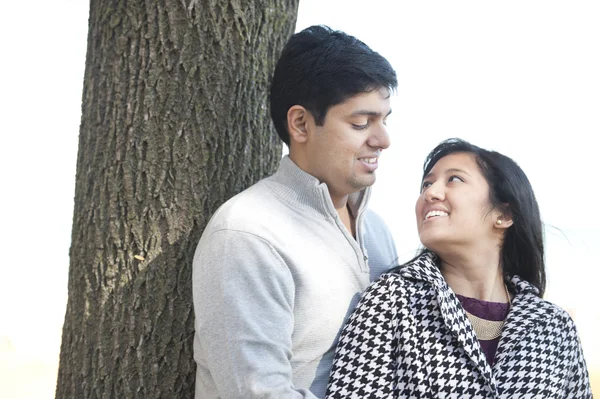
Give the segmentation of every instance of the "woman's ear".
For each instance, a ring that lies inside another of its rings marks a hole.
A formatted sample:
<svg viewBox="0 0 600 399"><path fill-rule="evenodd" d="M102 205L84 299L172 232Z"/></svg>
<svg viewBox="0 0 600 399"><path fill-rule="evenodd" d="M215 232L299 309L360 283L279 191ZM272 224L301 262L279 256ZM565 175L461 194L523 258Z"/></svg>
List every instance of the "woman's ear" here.
<svg viewBox="0 0 600 399"><path fill-rule="evenodd" d="M494 227L501 229L505 229L513 225L513 218L511 210L509 205L506 203L502 205L502 208L497 213L494 225Z"/></svg>
<svg viewBox="0 0 600 399"><path fill-rule="evenodd" d="M287 119L288 129L290 137L290 142L302 143L306 142L308 137L308 123L310 115L308 111L303 107L299 105L295 105L290 107L287 114Z"/></svg>

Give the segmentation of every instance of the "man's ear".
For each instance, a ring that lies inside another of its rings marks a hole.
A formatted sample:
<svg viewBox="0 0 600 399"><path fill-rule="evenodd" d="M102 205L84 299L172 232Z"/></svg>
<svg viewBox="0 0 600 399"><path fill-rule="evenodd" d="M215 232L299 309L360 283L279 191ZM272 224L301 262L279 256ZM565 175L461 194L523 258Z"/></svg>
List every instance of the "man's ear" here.
<svg viewBox="0 0 600 399"><path fill-rule="evenodd" d="M303 107L299 105L295 105L290 107L287 114L287 121L288 129L290 137L290 142L303 143L307 141L308 135L308 124L310 117L310 113Z"/></svg>

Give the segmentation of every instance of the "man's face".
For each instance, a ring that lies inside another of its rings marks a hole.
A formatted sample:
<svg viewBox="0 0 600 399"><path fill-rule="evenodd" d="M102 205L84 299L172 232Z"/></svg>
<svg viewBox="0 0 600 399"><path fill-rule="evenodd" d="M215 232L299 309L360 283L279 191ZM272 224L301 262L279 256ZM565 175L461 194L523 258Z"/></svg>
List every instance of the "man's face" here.
<svg viewBox="0 0 600 399"><path fill-rule="evenodd" d="M378 159L382 150L388 148L390 143L386 128L386 118L391 113L389 91L383 88L375 91L362 93L330 108L327 113L323 126L316 126L313 119L311 125L312 134L308 135L307 146L308 172L327 184L332 197L341 198L371 185L376 181L375 172L378 166Z"/></svg>

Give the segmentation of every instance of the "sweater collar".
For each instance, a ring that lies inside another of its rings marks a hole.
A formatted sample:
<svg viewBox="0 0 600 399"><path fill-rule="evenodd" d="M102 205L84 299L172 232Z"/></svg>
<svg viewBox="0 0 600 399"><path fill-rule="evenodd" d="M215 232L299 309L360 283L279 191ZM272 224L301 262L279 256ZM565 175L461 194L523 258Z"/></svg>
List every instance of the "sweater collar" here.
<svg viewBox="0 0 600 399"><path fill-rule="evenodd" d="M300 168L286 155L282 159L279 167L276 173L269 179L269 187L287 203L305 212L318 214L329 218L337 216L337 212L332 202L327 185ZM369 200L371 191L371 186L350 195L348 201L349 206L354 216L358 219L359 215L365 210Z"/></svg>

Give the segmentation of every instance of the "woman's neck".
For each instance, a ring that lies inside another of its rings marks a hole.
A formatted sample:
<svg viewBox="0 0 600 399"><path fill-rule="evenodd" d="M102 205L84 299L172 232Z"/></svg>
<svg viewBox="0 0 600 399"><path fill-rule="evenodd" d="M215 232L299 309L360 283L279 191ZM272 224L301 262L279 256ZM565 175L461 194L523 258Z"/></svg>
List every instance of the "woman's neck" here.
<svg viewBox="0 0 600 399"><path fill-rule="evenodd" d="M441 263L440 266L442 274L448 284L456 294L485 301L506 303L508 301L501 269L500 264L499 254L497 250L491 251L470 252L468 256L463 256L455 254L440 256Z"/></svg>

